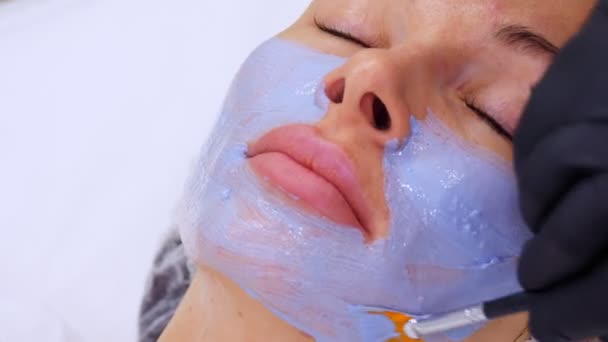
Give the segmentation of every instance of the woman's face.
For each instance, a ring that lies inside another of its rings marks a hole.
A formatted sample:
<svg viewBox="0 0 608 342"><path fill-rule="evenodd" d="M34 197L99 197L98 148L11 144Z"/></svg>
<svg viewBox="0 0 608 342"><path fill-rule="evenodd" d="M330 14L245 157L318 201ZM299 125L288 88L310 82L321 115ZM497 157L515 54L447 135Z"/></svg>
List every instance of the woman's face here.
<svg viewBox="0 0 608 342"><path fill-rule="evenodd" d="M542 75L553 57L581 24L595 1L526 1L477 0L462 2L431 0L416 1L406 0L315 0L300 20L280 35L328 53L350 58L348 64L326 76L326 86L336 93L336 81L355 78L347 89L382 93L382 100L395 106L404 102L410 114L424 116L429 105L439 113L450 113L441 116L451 128L467 139L484 146L510 159L510 139L532 88ZM479 115L480 111L489 115Z"/></svg>
<svg viewBox="0 0 608 342"><path fill-rule="evenodd" d="M326 75L324 82L328 94L334 103L318 126L334 141L342 145L360 171L359 177L366 184L368 196L377 204L383 202L383 175L374 171L380 168L385 141L394 138L402 139L408 135L408 115L424 119L429 108L454 132L468 141L488 149L510 162L512 150L511 139L532 88L538 81L559 49L581 24L594 1L521 1L479 0L458 2L438 0L411 1L405 0L316 0L298 22L280 35L327 53L346 57L349 62ZM373 149L361 131L355 130L347 137L342 130L334 130L336 126L345 126L343 115L356 115L371 118L379 111L372 106L374 99L380 100L384 105L392 124ZM372 227L374 236L385 235L383 217L375 217L367 224Z"/></svg>
<svg viewBox="0 0 608 342"><path fill-rule="evenodd" d="M349 312L359 305L391 307L416 315L432 314L504 295L519 290L514 272L519 249L528 236L517 209L514 179L510 169L511 137L530 93L557 51L582 23L593 1L508 1L472 0L459 2L432 0L316 0L294 25L257 49L243 65L228 95L222 116L194 174L178 216L185 244L193 258L226 274L283 319L321 341L336 339L362 339ZM459 339L471 332L466 330L458 335L441 337Z"/></svg>

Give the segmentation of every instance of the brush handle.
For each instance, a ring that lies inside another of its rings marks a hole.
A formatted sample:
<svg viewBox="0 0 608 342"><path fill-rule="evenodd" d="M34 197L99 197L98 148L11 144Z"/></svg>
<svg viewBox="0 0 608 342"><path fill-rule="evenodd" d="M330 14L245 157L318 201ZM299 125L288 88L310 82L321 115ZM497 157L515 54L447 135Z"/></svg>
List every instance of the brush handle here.
<svg viewBox="0 0 608 342"><path fill-rule="evenodd" d="M528 311L531 303L531 295L525 292L522 292L494 300L483 303L483 310L486 317L490 320L506 316L517 313Z"/></svg>
<svg viewBox="0 0 608 342"><path fill-rule="evenodd" d="M498 299L486 302L482 304L428 319L419 320L413 319L405 324L404 329L407 336L414 339L418 339L456 329L484 322L516 313L528 311L531 300L531 295L523 292Z"/></svg>
<svg viewBox="0 0 608 342"><path fill-rule="evenodd" d="M486 322L487 318L484 313L482 304L462 310L449 313L434 318L420 320L412 319L404 325L404 331L408 337L415 339L420 339L456 329L462 328L476 324Z"/></svg>

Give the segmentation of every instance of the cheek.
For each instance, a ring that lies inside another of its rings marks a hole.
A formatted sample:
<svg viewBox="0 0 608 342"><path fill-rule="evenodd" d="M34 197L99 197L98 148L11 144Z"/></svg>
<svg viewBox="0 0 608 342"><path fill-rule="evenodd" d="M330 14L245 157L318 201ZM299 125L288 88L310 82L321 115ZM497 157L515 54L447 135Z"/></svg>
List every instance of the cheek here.
<svg viewBox="0 0 608 342"><path fill-rule="evenodd" d="M475 114L469 111L460 98L454 97L446 97L434 102L437 104L432 107L433 112L441 121L445 125L455 134L466 141L496 154L506 161L511 162L513 158L512 155L512 147L510 143L496 132L486 123Z"/></svg>

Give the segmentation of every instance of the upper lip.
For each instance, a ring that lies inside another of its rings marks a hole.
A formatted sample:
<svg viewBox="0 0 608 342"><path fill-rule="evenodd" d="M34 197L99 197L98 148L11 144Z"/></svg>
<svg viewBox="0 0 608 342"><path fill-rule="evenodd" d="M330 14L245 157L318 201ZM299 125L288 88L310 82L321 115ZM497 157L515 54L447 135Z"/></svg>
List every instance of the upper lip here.
<svg viewBox="0 0 608 342"><path fill-rule="evenodd" d="M370 216L370 209L366 202L363 190L356 175L355 168L351 160L339 146L321 137L314 126L302 125L290 125L273 129L249 145L248 154L249 158L266 153L283 153L295 161L323 178L335 187L342 195L350 207L365 232L369 233L368 227Z"/></svg>

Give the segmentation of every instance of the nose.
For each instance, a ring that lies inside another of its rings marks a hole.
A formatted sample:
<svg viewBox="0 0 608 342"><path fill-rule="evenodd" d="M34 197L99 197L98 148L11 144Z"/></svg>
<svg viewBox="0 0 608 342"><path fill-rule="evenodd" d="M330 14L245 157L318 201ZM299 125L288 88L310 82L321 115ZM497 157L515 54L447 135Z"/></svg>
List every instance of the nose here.
<svg viewBox="0 0 608 342"><path fill-rule="evenodd" d="M413 75L404 75L404 67L389 51L376 49L368 49L361 52L351 58L348 62L325 77L325 92L330 104L325 117L319 124L321 127L328 126L334 131L354 130L358 139L364 139L372 145L383 148L391 140L402 142L410 135L410 117L413 113L415 103L409 103L408 98L418 96L412 92L419 92L414 84L406 88L407 83L414 78Z"/></svg>
<svg viewBox="0 0 608 342"><path fill-rule="evenodd" d="M385 182L383 164L387 143L397 140L401 146L410 135L410 120L412 116L422 120L426 114L428 103L436 89L433 85L428 59L422 53L431 51L423 48L410 49L364 49L352 57L342 66L333 71L325 77L325 93L330 102L326 114L316 125L323 137L339 145L351 159L366 198L368 215L362 215L368 218L364 224L369 230L371 239L387 235L390 219L390 215L384 191Z"/></svg>

